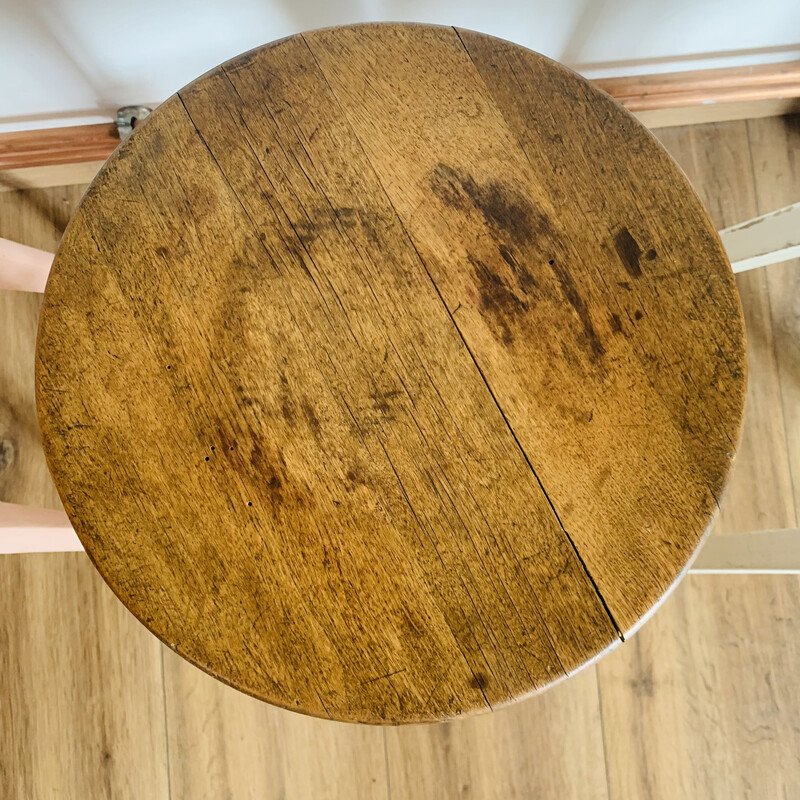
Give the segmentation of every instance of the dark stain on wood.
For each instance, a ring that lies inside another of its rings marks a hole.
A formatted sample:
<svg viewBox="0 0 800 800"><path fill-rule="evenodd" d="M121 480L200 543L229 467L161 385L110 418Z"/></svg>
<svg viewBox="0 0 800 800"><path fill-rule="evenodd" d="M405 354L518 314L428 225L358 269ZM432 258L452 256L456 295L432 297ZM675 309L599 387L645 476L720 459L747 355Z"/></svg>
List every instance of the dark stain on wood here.
<svg viewBox="0 0 800 800"><path fill-rule="evenodd" d="M320 434L321 430L320 422L312 405L306 400L302 400L301 407L305 417L313 433L317 438Z"/></svg>
<svg viewBox="0 0 800 800"><path fill-rule="evenodd" d="M475 672L470 682L472 687L481 691L483 691L489 687L490 681L487 675L481 672Z"/></svg>
<svg viewBox="0 0 800 800"><path fill-rule="evenodd" d="M357 209L350 207L339 207L335 208L328 205L318 204L307 210L307 218L295 221L294 226L298 237L303 245L308 245L329 231L341 229L346 230L352 228L360 222Z"/></svg>
<svg viewBox="0 0 800 800"><path fill-rule="evenodd" d="M614 240L615 248L620 259L625 269L630 276L634 278L639 278L642 274L640 260L642 251L635 239L627 228L624 227L617 232Z"/></svg>
<svg viewBox="0 0 800 800"><path fill-rule="evenodd" d="M434 193L445 205L464 211L474 208L483 216L487 224L497 231L506 234L517 247L529 244L537 237L555 235L548 217L533 206L529 200L517 189L503 182L491 180L480 185L466 170L439 163L429 176L429 183Z"/></svg>
<svg viewBox="0 0 800 800"><path fill-rule="evenodd" d="M394 411L390 402L399 395L401 394L401 390L395 390L381 391L376 389L369 394L374 410L384 419L388 421L395 421Z"/></svg>
<svg viewBox="0 0 800 800"><path fill-rule="evenodd" d="M520 315L529 310L529 303L517 296L500 276L499 276L483 262L470 256L468 258L473 267L479 290L480 311L491 317L494 324L499 330L500 338L504 344L509 345L513 343L513 337L509 323L510 318Z"/></svg>
<svg viewBox="0 0 800 800"><path fill-rule="evenodd" d="M272 461L264 451L264 444L259 437L253 437L250 443L249 461L254 473L262 478L265 486L269 489L273 496L273 500L280 499L279 492L283 485L283 481L280 476Z"/></svg>
<svg viewBox="0 0 800 800"><path fill-rule="evenodd" d="M511 269L516 277L522 291L528 295L532 295L538 288L537 282L525 266L519 260L514 254L510 248L503 244L500 244L498 249L500 256Z"/></svg>
<svg viewBox="0 0 800 800"><path fill-rule="evenodd" d="M599 358L604 355L605 350L601 341L594 328L587 303L579 291L568 269L554 260L550 265L560 285L564 295L581 320L584 335L593 359Z"/></svg>
<svg viewBox="0 0 800 800"><path fill-rule="evenodd" d="M284 374L280 374L279 378L281 386L280 395L280 408L282 417L289 425L293 424L295 420L294 404L289 390L288 379Z"/></svg>

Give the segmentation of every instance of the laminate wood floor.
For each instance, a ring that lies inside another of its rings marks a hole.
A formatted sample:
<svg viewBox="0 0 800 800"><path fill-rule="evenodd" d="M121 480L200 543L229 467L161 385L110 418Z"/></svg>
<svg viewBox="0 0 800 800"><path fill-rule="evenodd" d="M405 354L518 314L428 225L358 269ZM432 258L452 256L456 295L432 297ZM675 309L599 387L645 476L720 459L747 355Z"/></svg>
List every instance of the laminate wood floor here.
<svg viewBox="0 0 800 800"><path fill-rule="evenodd" d="M5 800L112 798L199 800L203 798L433 800L478 798L759 799L800 798L800 577L689 576L634 638L598 663L541 696L491 714L449 724L386 729L331 723L272 708L226 687L182 661L147 632L112 595L83 554L0 556L0 799ZM738 278L748 333L750 379L744 439L714 533L797 526L800 503L800 261L750 272ZM658 136L688 174L720 228L797 200L800 192L800 117L783 117L660 130ZM39 299L32 295L0 292L0 500L59 507L38 442L33 396L33 355ZM0 236L51 250L82 192L82 187L0 192Z"/></svg>

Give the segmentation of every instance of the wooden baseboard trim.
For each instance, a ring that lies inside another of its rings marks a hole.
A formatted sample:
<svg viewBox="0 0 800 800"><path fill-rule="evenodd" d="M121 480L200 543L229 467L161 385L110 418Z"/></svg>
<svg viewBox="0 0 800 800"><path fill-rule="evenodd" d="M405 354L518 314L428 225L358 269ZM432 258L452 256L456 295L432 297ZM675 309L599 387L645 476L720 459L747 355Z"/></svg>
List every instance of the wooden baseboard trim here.
<svg viewBox="0 0 800 800"><path fill-rule="evenodd" d="M770 99L741 102L718 102L687 107L655 109L633 112L636 117L648 128L653 129L758 118L781 116L800 113L800 98L788 98L784 99Z"/></svg>
<svg viewBox="0 0 800 800"><path fill-rule="evenodd" d="M48 166L97 161L104 161L119 143L119 137L115 123L105 123L11 132L0 134L0 170L10 170L41 166Z"/></svg>
<svg viewBox="0 0 800 800"><path fill-rule="evenodd" d="M673 108L683 108L713 104L796 98L800 96L800 61L742 67L690 71L595 80L596 84L633 112Z"/></svg>
<svg viewBox="0 0 800 800"><path fill-rule="evenodd" d="M613 96L651 128L787 114L800 111L800 61L755 66L693 71L595 80L595 84ZM116 127L110 123L0 134L0 189L62 185L85 182L97 173L97 164L105 160L119 143Z"/></svg>

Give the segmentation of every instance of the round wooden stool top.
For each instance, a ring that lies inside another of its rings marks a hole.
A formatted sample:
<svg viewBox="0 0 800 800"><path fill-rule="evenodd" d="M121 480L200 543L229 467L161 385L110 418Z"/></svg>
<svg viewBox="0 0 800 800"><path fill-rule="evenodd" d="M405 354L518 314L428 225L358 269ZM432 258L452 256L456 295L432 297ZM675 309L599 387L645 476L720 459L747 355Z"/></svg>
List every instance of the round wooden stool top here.
<svg viewBox="0 0 800 800"><path fill-rule="evenodd" d="M126 606L174 651L236 688L287 708L342 720L397 722L444 718L522 698L578 669L634 630L685 569L711 521L739 439L745 383L744 329L734 280L716 232L683 175L655 140L614 101L553 61L502 40L446 27L365 24L295 36L243 55L210 72L165 102L113 155L85 197L64 238L47 287L39 331L37 373L39 415L48 461L68 514L95 565Z"/></svg>

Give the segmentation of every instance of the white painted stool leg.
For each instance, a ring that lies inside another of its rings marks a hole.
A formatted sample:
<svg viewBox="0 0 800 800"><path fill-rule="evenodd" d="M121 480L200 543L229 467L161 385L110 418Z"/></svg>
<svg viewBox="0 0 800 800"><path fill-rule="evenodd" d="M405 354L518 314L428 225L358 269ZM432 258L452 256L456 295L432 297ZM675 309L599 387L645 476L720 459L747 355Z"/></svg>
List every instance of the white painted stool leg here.
<svg viewBox="0 0 800 800"><path fill-rule="evenodd" d="M59 552L82 551L83 548L66 515L63 511L36 508L8 503L0 503L0 554L47 552Z"/></svg>
<svg viewBox="0 0 800 800"><path fill-rule="evenodd" d="M785 529L713 536L709 537L689 571L695 574L800 574L800 529Z"/></svg>
<svg viewBox="0 0 800 800"><path fill-rule="evenodd" d="M11 241L0 237L0 290L10 290L43 293L54 258L53 254Z"/></svg>
<svg viewBox="0 0 800 800"><path fill-rule="evenodd" d="M739 272L800 257L800 202L719 231L720 237L726 250L734 272Z"/></svg>

